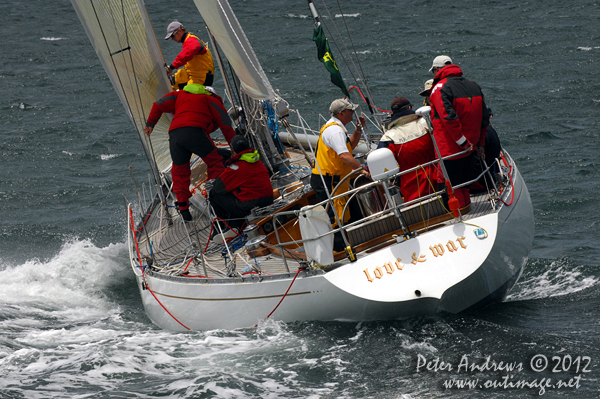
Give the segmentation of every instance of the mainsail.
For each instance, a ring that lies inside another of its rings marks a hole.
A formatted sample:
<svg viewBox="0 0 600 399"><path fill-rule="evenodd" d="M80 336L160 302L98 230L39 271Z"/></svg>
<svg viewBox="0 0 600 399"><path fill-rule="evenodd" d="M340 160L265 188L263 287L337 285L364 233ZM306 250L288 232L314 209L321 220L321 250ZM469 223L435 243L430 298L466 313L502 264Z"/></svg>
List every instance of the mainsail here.
<svg viewBox="0 0 600 399"><path fill-rule="evenodd" d="M277 97L252 48L229 4L226 0L193 0L210 32L214 37L236 74L240 80L241 88L245 93L255 100L273 100Z"/></svg>
<svg viewBox="0 0 600 399"><path fill-rule="evenodd" d="M168 134L169 120L164 115L154 129L150 141L142 131L154 101L171 91L171 87L164 71L164 57L161 51L144 4L142 0L71 0L73 5L98 56L127 112L135 126L150 160L155 159L158 170L167 169L171 163L168 145Z"/></svg>

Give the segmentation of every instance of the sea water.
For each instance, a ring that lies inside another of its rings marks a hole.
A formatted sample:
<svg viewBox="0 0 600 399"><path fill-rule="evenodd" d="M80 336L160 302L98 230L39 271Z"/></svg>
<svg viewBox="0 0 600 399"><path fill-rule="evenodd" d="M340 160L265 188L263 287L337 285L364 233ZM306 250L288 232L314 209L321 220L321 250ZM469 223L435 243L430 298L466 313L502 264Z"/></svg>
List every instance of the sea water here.
<svg viewBox="0 0 600 399"><path fill-rule="evenodd" d="M534 396L591 398L598 396L600 277L598 268L600 227L597 196L600 184L598 153L599 137L600 82L597 77L600 44L598 4L590 1L418 2L357 2L316 2L327 28L331 49L349 87L366 78L376 106L387 110L393 97L405 96L416 105L434 56L445 53L482 87L503 145L516 160L531 193L536 221L533 251L521 279L506 301L470 315L422 318L393 322L353 323L285 323L269 320L254 328L177 333L157 329L145 315L129 263L125 229L125 201L135 200L129 165L139 181L147 181L148 168L139 141L68 0L0 2L3 17L1 53L0 230L0 398L129 398L173 397L188 398L339 398L514 397ZM313 24L305 2L230 1L275 89L317 129L331 101L341 95L318 60L312 37ZM177 19L204 39L206 32L192 0L169 2L147 0L147 7L168 63L176 56L180 45L161 39L169 21ZM215 87L223 95L222 80L217 73ZM359 61L344 50L355 48ZM340 41L333 23L346 39ZM361 102L354 90L351 99Z"/></svg>

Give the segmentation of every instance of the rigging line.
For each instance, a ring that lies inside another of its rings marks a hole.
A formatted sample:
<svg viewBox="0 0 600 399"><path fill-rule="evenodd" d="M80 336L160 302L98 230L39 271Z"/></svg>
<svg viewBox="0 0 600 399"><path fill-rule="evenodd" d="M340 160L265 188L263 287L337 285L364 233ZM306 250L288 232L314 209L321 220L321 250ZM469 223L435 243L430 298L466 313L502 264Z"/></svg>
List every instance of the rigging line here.
<svg viewBox="0 0 600 399"><path fill-rule="evenodd" d="M328 33L328 36L332 39L334 44L347 67L353 79L357 85L359 84L357 79L353 71L345 57L343 52L338 45L334 35L333 36L328 26L325 22L320 13L319 12L320 21L325 27ZM323 0L322 3L328 14L331 20L332 24L341 40L344 47L348 53L349 53L342 38L342 36L337 28L329 10ZM358 69L354 65L351 58L351 62L355 69Z"/></svg>
<svg viewBox="0 0 600 399"><path fill-rule="evenodd" d="M349 30L348 26L346 22L345 17L340 4L339 0L337 0L338 7L339 7L342 18L348 34L348 37L350 41L353 51L357 61L358 66L360 71L360 75L362 76L362 80L368 93L372 100L372 94L370 90L359 58ZM353 65L354 67L354 62Z"/></svg>
<svg viewBox="0 0 600 399"><path fill-rule="evenodd" d="M258 136L258 131L261 126L259 124L259 119L256 115L260 115L260 120L264 116L259 114L258 105L257 101L254 100L244 92L240 92L240 96L243 102L244 102L243 107L246 111L249 111L249 115L255 116L254 121L250 122L246 121L246 126L247 130L251 136L254 140L257 149L261 155L262 161L269 170L273 173L276 172L268 157L262 141Z"/></svg>
<svg viewBox="0 0 600 399"><path fill-rule="evenodd" d="M243 51L253 68L260 77L263 84L267 90L274 93L273 89L268 81L265 81L264 73L259 65L255 65L253 61L257 59L256 55L251 46L249 49L252 53L254 55L254 59L251 58L247 51L246 47L242 43L229 17L225 11L221 2L222 1L217 1L218 5L222 12L225 19L231 30L234 34L236 39ZM249 43L249 42L243 30L239 33L247 40L245 41ZM234 14L232 14L233 18L237 23L237 19Z"/></svg>
<svg viewBox="0 0 600 399"><path fill-rule="evenodd" d="M133 75L133 80L137 89L139 98L133 97L135 101L136 106L136 110L139 114L141 110L143 119L145 120L143 112L143 107L139 91L139 87L137 84L137 80L135 71L135 67L132 56L132 52L129 50L129 57ZM123 26L126 40L127 48L131 49L129 41L129 34L125 12L124 4L123 0L121 0L121 5L123 22ZM129 84L133 87L131 74L128 75ZM117 37L120 42L120 37L117 32ZM125 64L126 69L128 64ZM112 11L111 14L112 17Z"/></svg>
<svg viewBox="0 0 600 399"><path fill-rule="evenodd" d="M181 322L164 306L156 296L155 294L150 288L145 280L144 279L143 283L148 291L149 291L156 300L161 307L178 323L189 331L189 330L192 330L189 328Z"/></svg>
<svg viewBox="0 0 600 399"><path fill-rule="evenodd" d="M295 281L298 275L303 269L299 268L294 277L290 285L286 291L283 295L281 299L275 307L262 321L263 322L267 320L276 310L285 298ZM250 328L254 328L258 327L259 323L258 323L253 326Z"/></svg>
<svg viewBox="0 0 600 399"><path fill-rule="evenodd" d="M138 113L142 117L142 121L146 121L146 115L144 109L142 97L140 90L140 86L135 67L135 64L133 60L132 51L128 51L129 55L132 72L133 76L129 76L129 80L131 85L132 77L135 84L131 86L134 86L136 88L137 94L134 98L137 108ZM123 4L123 0L121 0L121 5L123 18L123 22L125 34L126 39L127 49L131 49L129 38L129 32L127 22L125 15L125 9ZM144 133L144 137L149 145L150 149L150 153L153 162L155 166L157 165L156 161L156 157L154 152L151 138ZM160 181L156 175L155 177L155 182L157 186L160 186ZM138 133L140 127L136 126L138 129Z"/></svg>
<svg viewBox="0 0 600 399"><path fill-rule="evenodd" d="M136 105L136 109L141 116L143 121L147 119L143 108L143 104L142 97L140 92L139 81L136 74L135 65L131 51L129 51L129 56L131 68L132 76L131 75L128 77L131 85L135 87L137 92L137 98L135 95L134 98ZM123 23L126 40L127 48L131 48L129 41L129 32L127 24L127 20L125 16L125 10L123 4L123 0L121 0L122 13L123 17ZM133 79L134 84L131 84ZM153 153L152 155L154 159L155 158Z"/></svg>
<svg viewBox="0 0 600 399"><path fill-rule="evenodd" d="M118 55L126 49L131 49L129 42L127 26L124 7L123 0L121 0L122 17L122 21L118 21L114 14L113 10L110 6L108 10L115 31L115 35L119 43L119 47L123 49L113 53ZM128 106L130 110L135 110L139 115L139 104L135 101L134 101L135 107L131 107L129 100L126 94L124 84L121 80L121 78L111 53L107 42L107 49L111 55L111 60L115 69L115 73L119 79L119 82L121 86L121 89L126 100ZM118 23L116 22L122 22L123 30L126 36L126 41L127 47L125 48L121 42L121 38L119 34ZM131 76L127 76L127 80L129 81L129 85L132 87L134 86L131 81ZM137 130L137 123L136 119L132 117L134 125ZM131 56L131 51L129 51L130 58L130 62L133 63ZM127 68L127 64L128 63L124 62L125 68ZM133 98L134 100L138 100L134 97Z"/></svg>
<svg viewBox="0 0 600 399"><path fill-rule="evenodd" d="M103 38L107 50L110 54L109 44L97 11L95 6L93 0L89 0L91 5ZM123 93L125 101L130 110L129 100L125 94L124 85L121 79L121 75L117 72L117 68L114 59L110 57L113 67L121 89ZM151 161L146 147L142 146L147 159L150 162ZM158 176L155 175L154 178L158 186ZM116 29L116 24L113 16L113 24ZM154 168L152 168L153 174L155 173ZM135 126L135 121L133 121L133 122Z"/></svg>
<svg viewBox="0 0 600 399"><path fill-rule="evenodd" d="M209 35L209 40L213 47L213 51L216 55L217 62L220 68L222 74L224 78L225 89L231 103L234 108L236 107L230 85L229 85L227 76L227 72L225 69L225 65L217 44L216 40L209 28L205 25L207 31Z"/></svg>
<svg viewBox="0 0 600 399"><path fill-rule="evenodd" d="M145 273L145 268L142 263L142 259L140 253L138 244L137 237L135 230L133 216L132 210L130 206L128 206L130 222L131 222L131 234L133 234L135 244L139 262L140 266L139 266L142 273L142 277Z"/></svg>
<svg viewBox="0 0 600 399"><path fill-rule="evenodd" d="M242 113L237 116L243 121L243 122L247 127L247 122L243 102L240 96L240 89L237 83L235 73L228 59L227 61L227 68L230 75L231 83L235 90L234 89L235 96L240 108L242 108ZM232 105L235 107L235 104Z"/></svg>
<svg viewBox="0 0 600 399"><path fill-rule="evenodd" d="M349 92L354 89L358 91L359 94L365 103L370 104L364 96L361 90L358 86L350 86L352 87L348 88L348 92ZM374 108L379 111L385 113L392 114L392 111L390 111L378 108L373 104L373 108ZM366 87L367 85L367 91L368 89L368 85L365 84ZM367 94L371 95L370 92Z"/></svg>

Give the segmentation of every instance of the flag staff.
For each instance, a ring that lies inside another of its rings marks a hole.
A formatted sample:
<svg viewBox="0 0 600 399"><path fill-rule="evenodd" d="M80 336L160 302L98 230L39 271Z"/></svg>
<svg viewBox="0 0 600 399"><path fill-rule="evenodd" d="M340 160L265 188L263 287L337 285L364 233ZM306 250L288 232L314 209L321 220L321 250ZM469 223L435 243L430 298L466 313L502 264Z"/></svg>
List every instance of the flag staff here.
<svg viewBox="0 0 600 399"><path fill-rule="evenodd" d="M345 96L349 98L349 93L347 89L330 49L328 41L323 31L316 8L312 0L307 0L315 23L315 28L313 34L313 40L316 44L318 51L318 58L325 66L330 73L330 78L332 83L340 88Z"/></svg>

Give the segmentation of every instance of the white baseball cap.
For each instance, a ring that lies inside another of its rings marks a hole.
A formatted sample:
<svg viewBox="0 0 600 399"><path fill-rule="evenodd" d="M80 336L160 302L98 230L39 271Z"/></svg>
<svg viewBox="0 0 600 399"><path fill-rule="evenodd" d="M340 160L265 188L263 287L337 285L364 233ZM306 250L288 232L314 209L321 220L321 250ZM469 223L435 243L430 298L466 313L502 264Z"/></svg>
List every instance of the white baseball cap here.
<svg viewBox="0 0 600 399"><path fill-rule="evenodd" d="M443 68L444 66L449 65L453 63L450 57L445 55L441 55L436 57L433 61L432 67L430 68L429 72L432 72L433 68Z"/></svg>

